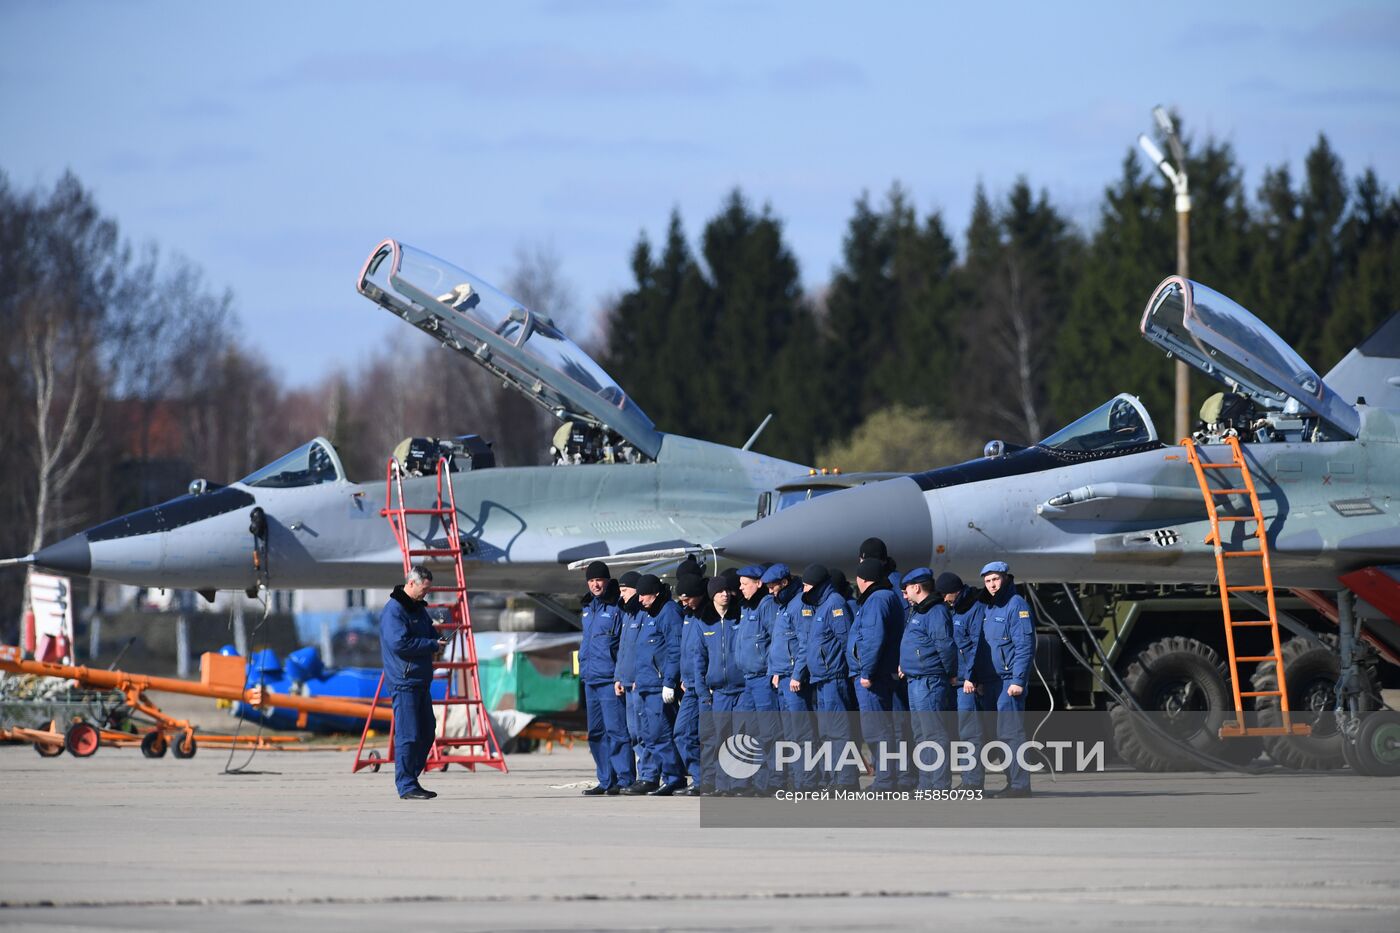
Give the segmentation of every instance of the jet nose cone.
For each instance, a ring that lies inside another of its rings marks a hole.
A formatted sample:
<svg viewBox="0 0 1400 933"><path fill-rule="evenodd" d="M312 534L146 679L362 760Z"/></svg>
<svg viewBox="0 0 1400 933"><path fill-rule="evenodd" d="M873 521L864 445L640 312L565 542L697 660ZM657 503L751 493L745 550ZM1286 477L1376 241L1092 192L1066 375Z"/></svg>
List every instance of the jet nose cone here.
<svg viewBox="0 0 1400 933"><path fill-rule="evenodd" d="M920 488L911 478L903 477L831 493L765 517L715 542L727 557L758 561L784 561L796 570L809 563L822 563L831 566L854 566L862 540L873 536L882 538L900 567L907 569L930 563L933 533L930 513Z"/></svg>
<svg viewBox="0 0 1400 933"><path fill-rule="evenodd" d="M35 565L51 571L87 576L90 572L92 564L91 551L86 534L80 533L41 549L33 555Z"/></svg>

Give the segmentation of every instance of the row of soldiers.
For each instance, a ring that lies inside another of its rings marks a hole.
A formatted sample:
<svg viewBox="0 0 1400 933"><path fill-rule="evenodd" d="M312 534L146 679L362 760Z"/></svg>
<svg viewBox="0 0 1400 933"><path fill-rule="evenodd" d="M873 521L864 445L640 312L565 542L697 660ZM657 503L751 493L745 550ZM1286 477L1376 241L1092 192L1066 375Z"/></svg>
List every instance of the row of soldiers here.
<svg viewBox="0 0 1400 933"><path fill-rule="evenodd" d="M996 736L1014 750L1024 742L1021 720L1035 645L1033 616L1003 561L982 567L982 588L967 585L955 574L921 567L900 575L882 540L872 537L861 545L854 590L842 572L815 563L796 576L786 564L753 565L705 579L693 558L678 568L674 590L655 575L627 572L615 581L601 560L588 565L580 663L597 784L583 794L759 796L781 790L856 789L863 767L840 767L831 759L778 773L771 750L778 737L802 744L865 742L872 754L874 791L950 790L952 756L939 753L933 767L898 766L885 750L897 744L931 743L947 750L954 734L975 751L961 770L960 790L983 790L981 714L995 712ZM761 760L752 778L738 781L701 754L702 719L720 737L741 715L759 735ZM1030 796L1029 776L1012 755L1006 766L1008 785L990 796Z"/></svg>

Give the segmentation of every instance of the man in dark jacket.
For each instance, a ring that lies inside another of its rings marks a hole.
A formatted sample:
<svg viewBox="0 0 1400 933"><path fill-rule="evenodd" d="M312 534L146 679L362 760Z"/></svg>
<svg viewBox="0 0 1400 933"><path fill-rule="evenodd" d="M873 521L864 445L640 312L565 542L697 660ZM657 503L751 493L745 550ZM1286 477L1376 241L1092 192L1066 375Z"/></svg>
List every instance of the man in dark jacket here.
<svg viewBox="0 0 1400 933"><path fill-rule="evenodd" d="M989 649L982 636L982 621L986 606L980 597L980 590L964 584L960 577L950 571L938 575L936 588L951 612L953 637L958 653L957 672L953 681L956 699L959 740L971 745L971 766L963 771L959 790L983 790L984 770L981 763L982 735L982 715L986 710L983 698L986 685L992 675Z"/></svg>
<svg viewBox="0 0 1400 933"><path fill-rule="evenodd" d="M834 588L830 571L824 565L811 564L802 573L804 593L800 598L799 656L792 675L792 682L798 686L810 682L815 700L818 734L831 755L824 769L824 780L831 786L849 790L858 787L858 768L845 766L845 750L852 741L853 730L848 713L854 706L846 664L846 644L851 620L847 603Z"/></svg>
<svg viewBox="0 0 1400 933"><path fill-rule="evenodd" d="M676 600L682 610L683 618L680 655L681 696L674 725L675 745L691 781L691 786L676 793L683 796L699 795L713 786L713 779L701 754L701 714L709 710L709 696L701 696L698 668L701 639L705 624L703 610L706 597L706 584L700 576L686 575L677 579Z"/></svg>
<svg viewBox="0 0 1400 933"><path fill-rule="evenodd" d="M1016 761L1025 743L1023 716L1030 673L1034 663L1035 642L1034 621L1029 604L1018 594L1008 566L1004 561L994 561L983 567L982 574L987 603L982 623L982 640L987 644L991 662L991 670L987 680L984 701L995 704L998 738L1011 748L1007 788L988 794L993 797L1031 797L1029 773Z"/></svg>
<svg viewBox="0 0 1400 933"><path fill-rule="evenodd" d="M919 787L924 790L946 790L951 787L948 739L943 713L954 708L950 682L957 668L957 650L953 639L950 609L936 591L934 579L930 568L916 568L902 579L913 598L911 609L902 637L900 651L900 668L908 685L909 702L916 740L920 744L928 743L938 749L918 753Z"/></svg>
<svg viewBox="0 0 1400 933"><path fill-rule="evenodd" d="M903 782L899 771L890 767L890 755L894 754L898 734L892 714L895 683L905 611L902 601L889 582L885 560L866 558L859 563L857 574L857 613L848 631L846 661L860 714L861 729L877 768L871 790L893 791Z"/></svg>
<svg viewBox="0 0 1400 933"><path fill-rule="evenodd" d="M583 632L579 655L580 675L584 688L590 752L593 756L598 784L582 792L586 796L615 795L633 782L635 774L626 724L625 702L615 691L617 654L622 628L619 587L611 578L608 566L601 561L593 561L586 570L588 593L583 602L581 616Z"/></svg>
<svg viewBox="0 0 1400 933"><path fill-rule="evenodd" d="M683 623L682 616L669 591L654 574L644 574L637 581L637 595L641 608L633 662L633 688L638 696L640 718L646 747L653 759L628 792L632 795L649 794L668 797L687 785L683 768L675 747L673 729L680 678L680 645Z"/></svg>
<svg viewBox="0 0 1400 933"><path fill-rule="evenodd" d="M707 736L718 757L720 744L739 731L735 714L742 708L746 683L738 655L740 632L740 608L738 596L727 576L722 574L708 581L707 590L709 603L706 607L696 666L701 690L710 700L712 730ZM733 796L747 794L747 788L722 768L715 770L714 794L721 796Z"/></svg>
<svg viewBox="0 0 1400 933"><path fill-rule="evenodd" d="M780 730L783 738L811 748L815 743L816 735L812 718L814 703L810 684L799 680L794 682L794 670L799 664L799 625L805 625L801 615L802 580L794 578L787 564L779 563L769 568L761 578L773 601L773 611L768 672L778 696L782 719ZM804 791L814 790L819 782L816 773L797 766L786 770L788 789Z"/></svg>
<svg viewBox="0 0 1400 933"><path fill-rule="evenodd" d="M381 653L385 682L392 695L393 711L395 781L400 799L431 800L436 794L421 787L417 779L424 769L433 743L436 724L431 697L434 658L448 642L436 631L424 599L431 585L432 575L426 568L414 567L406 576L404 584L395 587L380 616Z"/></svg>

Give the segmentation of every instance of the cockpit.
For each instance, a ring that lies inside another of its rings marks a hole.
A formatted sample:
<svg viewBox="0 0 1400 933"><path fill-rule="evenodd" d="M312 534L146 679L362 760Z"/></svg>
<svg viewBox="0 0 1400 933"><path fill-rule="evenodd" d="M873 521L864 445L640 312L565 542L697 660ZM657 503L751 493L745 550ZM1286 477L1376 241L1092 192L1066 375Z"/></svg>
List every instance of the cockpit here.
<svg viewBox="0 0 1400 933"><path fill-rule="evenodd" d="M333 446L324 438L318 437L238 481L248 487L279 489L303 487L342 480L346 478L339 458Z"/></svg>
<svg viewBox="0 0 1400 933"><path fill-rule="evenodd" d="M1087 453L1092 452L1101 453L1140 447L1158 440L1156 431L1149 414L1137 398L1125 393L1117 396L1041 441L1037 446L1060 452Z"/></svg>

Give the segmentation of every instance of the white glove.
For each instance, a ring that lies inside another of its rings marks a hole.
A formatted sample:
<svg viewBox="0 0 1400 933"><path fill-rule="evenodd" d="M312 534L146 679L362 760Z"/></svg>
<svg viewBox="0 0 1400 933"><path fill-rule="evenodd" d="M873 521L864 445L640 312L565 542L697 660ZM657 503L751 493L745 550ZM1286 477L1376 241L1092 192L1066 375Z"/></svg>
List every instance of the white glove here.
<svg viewBox="0 0 1400 933"><path fill-rule="evenodd" d="M675 700L676 692L674 688L667 686L661 690L663 702L667 704L673 703Z"/></svg>

